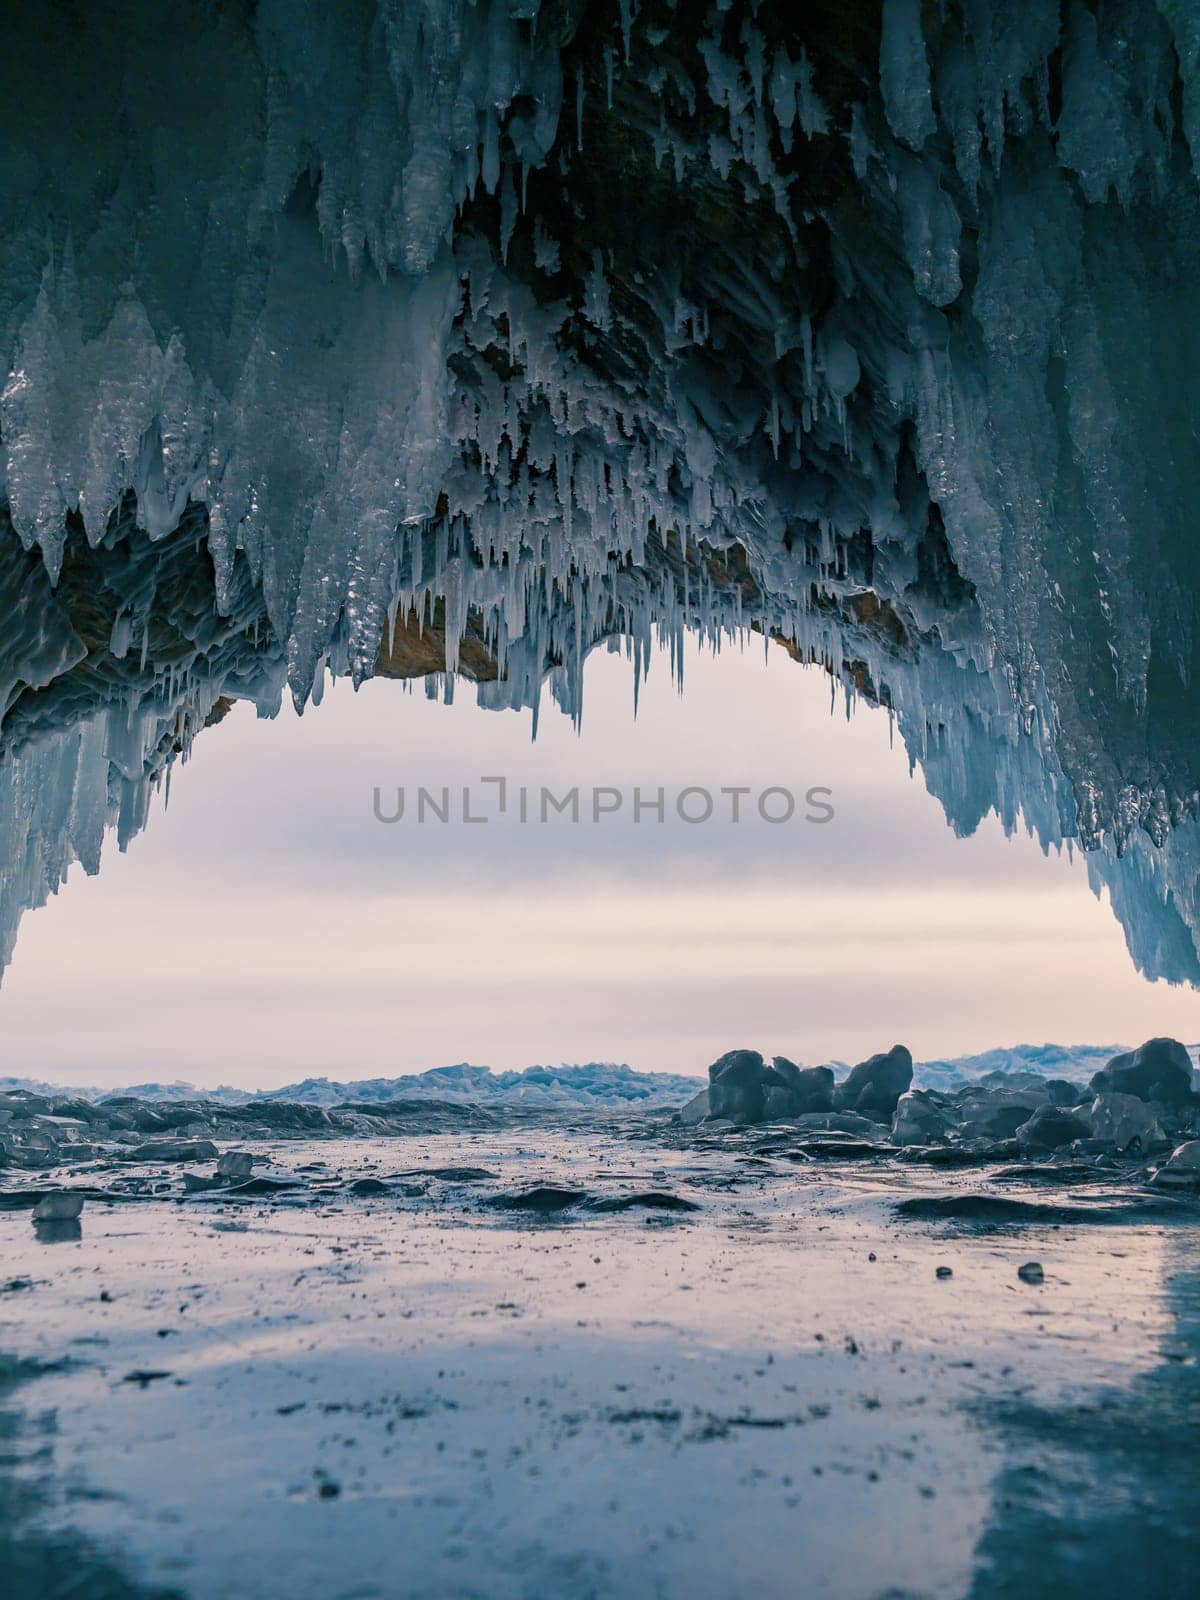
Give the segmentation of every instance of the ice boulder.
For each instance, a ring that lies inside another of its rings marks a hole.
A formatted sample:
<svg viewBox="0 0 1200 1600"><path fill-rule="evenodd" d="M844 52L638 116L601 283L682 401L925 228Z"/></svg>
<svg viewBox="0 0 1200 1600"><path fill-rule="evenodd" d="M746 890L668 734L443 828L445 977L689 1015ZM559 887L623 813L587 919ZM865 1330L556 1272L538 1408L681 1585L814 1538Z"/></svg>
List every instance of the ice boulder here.
<svg viewBox="0 0 1200 1600"><path fill-rule="evenodd" d="M1155 1114L1147 1102L1134 1095L1111 1092L1097 1096L1085 1114L1090 1123L1093 1137L1113 1145L1121 1153L1134 1146L1141 1151L1148 1151L1166 1143L1166 1136Z"/></svg>
<svg viewBox="0 0 1200 1600"><path fill-rule="evenodd" d="M877 1054L856 1065L834 1091L835 1109L871 1113L894 1114L899 1098L911 1087L913 1076L913 1062L909 1050L902 1045L896 1045L889 1052Z"/></svg>
<svg viewBox="0 0 1200 1600"><path fill-rule="evenodd" d="M32 1219L35 1223L46 1222L72 1221L78 1219L82 1213L84 1202L84 1196L64 1191L60 1191L43 1195L33 1208Z"/></svg>
<svg viewBox="0 0 1200 1600"><path fill-rule="evenodd" d="M1097 1095L1113 1092L1174 1107L1182 1107L1192 1100L1192 1069L1186 1048L1177 1040L1163 1037L1148 1040L1135 1050L1116 1056L1090 1080L1090 1088Z"/></svg>
<svg viewBox="0 0 1200 1600"><path fill-rule="evenodd" d="M890 1135L894 1143L901 1145L922 1145L935 1143L945 1138L951 1123L934 1094L920 1090L909 1090L899 1097L893 1119Z"/></svg>
<svg viewBox="0 0 1200 1600"><path fill-rule="evenodd" d="M710 1102L708 1089L703 1089L686 1102L679 1110L677 1114L679 1121L685 1126L693 1126L698 1124L710 1115Z"/></svg>
<svg viewBox="0 0 1200 1600"><path fill-rule="evenodd" d="M1153 1181L1161 1186L1187 1188L1200 1187L1200 1139L1193 1139L1177 1147L1161 1168L1155 1173Z"/></svg>
<svg viewBox="0 0 1200 1600"><path fill-rule="evenodd" d="M833 1070L825 1066L801 1068L783 1056L774 1056L773 1070L782 1081L792 1109L786 1115L796 1116L833 1110L835 1081Z"/></svg>
<svg viewBox="0 0 1200 1600"><path fill-rule="evenodd" d="M1058 1149L1079 1139L1090 1138L1092 1129L1081 1118L1063 1109L1047 1103L1037 1109L1029 1119L1016 1130L1016 1137L1021 1150L1028 1153L1039 1153Z"/></svg>
<svg viewBox="0 0 1200 1600"><path fill-rule="evenodd" d="M751 1050L734 1050L724 1055L709 1066L709 1114L715 1119L726 1119L745 1124L762 1120L764 1113L764 1093L768 1084L778 1081L765 1065L761 1053Z"/></svg>
<svg viewBox="0 0 1200 1600"><path fill-rule="evenodd" d="M801 1068L784 1057L775 1057L772 1065L768 1065L756 1050L735 1050L724 1055L710 1066L707 1096L708 1115L715 1119L727 1119L743 1125L769 1120L791 1120L801 1116L830 1111L834 1106L834 1075L829 1067Z"/></svg>
<svg viewBox="0 0 1200 1600"><path fill-rule="evenodd" d="M960 1098L957 1107L960 1118L960 1131L963 1138L970 1141L1002 1141L1014 1138L1018 1128L1028 1121L1032 1113L1049 1102L1043 1099L1031 1103L1025 1094L1016 1094L972 1091Z"/></svg>

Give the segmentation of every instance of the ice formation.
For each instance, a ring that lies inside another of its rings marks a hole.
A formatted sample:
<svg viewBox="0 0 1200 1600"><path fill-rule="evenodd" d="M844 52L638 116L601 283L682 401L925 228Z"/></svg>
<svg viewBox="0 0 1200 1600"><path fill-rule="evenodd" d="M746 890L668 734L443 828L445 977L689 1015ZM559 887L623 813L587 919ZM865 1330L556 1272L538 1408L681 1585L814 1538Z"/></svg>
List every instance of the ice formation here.
<svg viewBox="0 0 1200 1600"><path fill-rule="evenodd" d="M651 642L697 630L715 643L759 629L891 711L954 827L967 832L990 810L1053 843L1080 840L1149 973L1200 982L1197 764L1200 559L1187 519L1200 498L1200 334L1194 312L1200 221L1200 17L1190 0L820 0L800 8L739 0L154 0L81 10L54 1L25 13L0 60L7 137L0 158L0 497L0 838L0 957L8 955L20 911L54 890L73 858L93 868L107 824L130 837L169 765L231 700L315 699L328 675L468 677L489 705L530 705L548 676L564 709L579 714L584 657L601 641L643 663Z"/></svg>

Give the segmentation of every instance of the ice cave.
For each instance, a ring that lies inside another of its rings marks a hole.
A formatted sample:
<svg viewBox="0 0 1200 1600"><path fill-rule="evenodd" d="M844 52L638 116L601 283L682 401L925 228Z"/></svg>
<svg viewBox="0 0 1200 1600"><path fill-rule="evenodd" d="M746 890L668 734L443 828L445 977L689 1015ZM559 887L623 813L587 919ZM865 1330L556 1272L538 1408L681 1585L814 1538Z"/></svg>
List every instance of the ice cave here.
<svg viewBox="0 0 1200 1600"><path fill-rule="evenodd" d="M1200 12L1191 0L543 0L126 0L96 8L54 1L10 9L0 67L6 133L0 151L0 837L0 957L8 959L21 913L54 892L74 860L95 871L108 829L125 845L146 822L151 796L234 701L315 703L330 676L419 678L440 698L464 678L487 706L529 707L547 679L564 714L583 716L584 659L598 646L628 653L638 671L653 642L769 640L852 695L884 705L954 829L969 833L987 813L1088 853L1094 887L1107 887L1139 968L1175 982L1200 982L1200 544L1189 528L1200 498L1200 337L1194 289L1200 238Z"/></svg>

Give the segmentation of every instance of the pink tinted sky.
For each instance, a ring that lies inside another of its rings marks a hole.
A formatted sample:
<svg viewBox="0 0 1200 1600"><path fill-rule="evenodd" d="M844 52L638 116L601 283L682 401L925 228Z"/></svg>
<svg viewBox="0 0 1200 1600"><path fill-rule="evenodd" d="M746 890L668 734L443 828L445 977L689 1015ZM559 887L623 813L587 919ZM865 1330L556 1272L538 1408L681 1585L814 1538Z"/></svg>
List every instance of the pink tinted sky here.
<svg viewBox="0 0 1200 1600"><path fill-rule="evenodd" d="M956 840L878 711L831 715L827 679L762 650L689 657L682 699L657 657L634 724L628 664L605 654L589 663L583 735L551 709L531 745L528 716L480 711L464 690L451 708L378 681L356 695L341 683L318 709L262 723L244 706L198 741L192 761L175 775L170 803L123 858L110 850L98 880L75 872L53 903L27 917L0 995L0 1072L103 1084L183 1077L199 1084L276 1085L314 1074L344 1079L405 1073L461 1059L503 1068L539 1062L624 1060L639 1068L695 1072L735 1044L782 1052L798 1060L853 1059L903 1040L920 1060L1024 1042L1134 1042L1157 1032L1200 1038L1200 995L1139 978L1109 909L1090 895L1083 867L987 823L972 840ZM498 826L381 825L372 815L372 788L473 784L486 772L534 787L744 785L831 788L838 815L830 825Z"/></svg>

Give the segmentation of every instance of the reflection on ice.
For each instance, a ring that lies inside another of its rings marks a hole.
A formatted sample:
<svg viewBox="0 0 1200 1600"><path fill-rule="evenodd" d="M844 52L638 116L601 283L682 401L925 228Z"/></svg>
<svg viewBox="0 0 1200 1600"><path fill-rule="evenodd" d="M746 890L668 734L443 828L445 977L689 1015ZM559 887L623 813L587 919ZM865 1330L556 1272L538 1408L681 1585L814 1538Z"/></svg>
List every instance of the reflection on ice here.
<svg viewBox="0 0 1200 1600"><path fill-rule="evenodd" d="M36 1240L42 1244L51 1244L79 1242L83 1236L82 1224L78 1219L56 1218L35 1219L34 1225Z"/></svg>
<svg viewBox="0 0 1200 1600"><path fill-rule="evenodd" d="M896 1192L951 1196L964 1181L953 1173L826 1161L816 1174L740 1143L676 1149L611 1131L538 1129L432 1135L398 1161L393 1140L276 1147L281 1168L307 1167L324 1194L180 1205L152 1200L94 1209L82 1249L38 1262L38 1283L4 1303L8 1347L70 1362L22 1392L26 1421L53 1405L58 1421L51 1458L21 1457L16 1480L40 1498L39 1536L92 1540L90 1560L115 1560L129 1581L203 1600L232 1591L297 1600L338 1592L419 1595L476 1593L479 1551L487 1549L489 1596L764 1593L846 1597L906 1592L938 1597L1188 1591L1200 1552L1185 1506L1197 1354L1195 1246L1189 1224L920 1221L896 1217ZM490 1209L485 1197L540 1187L613 1196L658 1190L699 1205L693 1213L575 1209L552 1216ZM404 1166L408 1191L351 1193L330 1180L387 1176ZM1030 1258L1044 1265L1041 1284L1019 1274ZM33 1538L27 1524L0 1537Z"/></svg>

